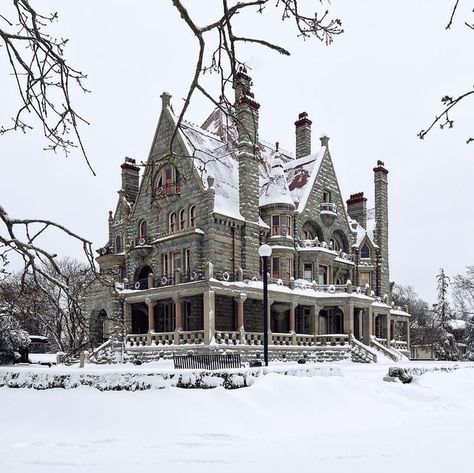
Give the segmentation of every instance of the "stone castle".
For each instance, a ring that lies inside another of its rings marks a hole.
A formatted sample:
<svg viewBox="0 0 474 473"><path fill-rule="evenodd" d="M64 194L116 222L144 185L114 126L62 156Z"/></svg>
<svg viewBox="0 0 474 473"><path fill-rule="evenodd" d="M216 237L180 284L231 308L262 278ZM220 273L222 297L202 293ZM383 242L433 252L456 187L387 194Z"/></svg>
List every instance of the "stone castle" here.
<svg viewBox="0 0 474 473"><path fill-rule="evenodd" d="M271 246L268 320L271 358L293 358L338 359L349 357L356 361L376 361L377 355L398 359L409 350L409 314L391 305L388 236L388 171L380 160L374 168L375 212L367 210L367 199L361 191L344 202L334 169L327 136L321 136L319 150L312 151L311 121L306 113L300 113L295 123L296 143L295 156L259 139L259 105L254 96L251 79L243 68L236 76L234 114L230 117L217 107L201 127L185 122L177 129L170 95L163 92L161 112L148 159L140 180L140 168L133 159L126 158L121 166L122 183L116 208L109 216L109 237L97 260L102 276L110 282L108 287L96 282L88 288L84 298L92 338L97 346L107 340L116 321L121 319L126 331L127 350L168 353L191 348L204 351L227 349L239 350L247 357L258 356L262 348L263 315L260 246L265 243Z"/></svg>

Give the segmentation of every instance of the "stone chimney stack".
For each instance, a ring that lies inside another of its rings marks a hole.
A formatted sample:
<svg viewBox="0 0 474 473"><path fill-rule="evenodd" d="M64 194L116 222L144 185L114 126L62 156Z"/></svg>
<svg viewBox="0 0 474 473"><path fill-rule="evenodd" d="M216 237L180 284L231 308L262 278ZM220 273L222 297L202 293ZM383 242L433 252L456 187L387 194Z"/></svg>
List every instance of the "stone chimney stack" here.
<svg viewBox="0 0 474 473"><path fill-rule="evenodd" d="M357 221L364 229L367 229L367 198L365 198L363 192L359 192L351 195L349 199L346 201L348 214L352 219Z"/></svg>
<svg viewBox="0 0 474 473"><path fill-rule="evenodd" d="M259 258L258 254L259 238L259 229L258 225L259 215L259 165L260 151L258 143L259 104L254 99L254 95L251 90L252 80L248 75L245 67L241 67L236 75L234 86L236 99L235 104L235 120L238 133L237 144L237 155L239 163L239 207L240 213L245 220L245 224L242 236L242 268L252 274L257 275L259 270Z"/></svg>
<svg viewBox="0 0 474 473"><path fill-rule="evenodd" d="M126 157L125 162L121 165L122 173L122 189L128 201L135 202L138 194L139 186L139 168L136 164L136 160Z"/></svg>
<svg viewBox="0 0 474 473"><path fill-rule="evenodd" d="M373 169L374 173L375 195L375 234L374 232L375 241L379 247L380 255L380 287L377 296L382 296L386 294L390 296L389 258L388 237L388 170L384 167L384 163L379 160L376 167Z"/></svg>
<svg viewBox="0 0 474 473"><path fill-rule="evenodd" d="M308 115L305 111L299 114L298 120L295 122L296 142L296 158L307 156L311 154L311 129L312 121L308 119Z"/></svg>

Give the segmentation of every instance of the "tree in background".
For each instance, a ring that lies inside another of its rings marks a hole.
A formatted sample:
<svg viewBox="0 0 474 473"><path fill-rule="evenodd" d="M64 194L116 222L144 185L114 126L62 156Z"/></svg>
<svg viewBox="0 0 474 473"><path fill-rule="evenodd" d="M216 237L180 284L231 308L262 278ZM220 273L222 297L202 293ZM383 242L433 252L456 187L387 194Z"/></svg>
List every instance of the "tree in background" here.
<svg viewBox="0 0 474 473"><path fill-rule="evenodd" d="M453 293L454 305L461 318L466 321L466 335L467 349L466 358L474 361L474 265L466 266L466 273L455 276L453 286Z"/></svg>
<svg viewBox="0 0 474 473"><path fill-rule="evenodd" d="M448 291L450 282L450 278L446 275L442 267L436 277L437 283L437 299L436 310L438 318L439 325L444 329L446 329L448 325L448 321L452 318L452 314L448 300Z"/></svg>
<svg viewBox="0 0 474 473"><path fill-rule="evenodd" d="M10 364L20 358L20 351L27 348L30 342L27 331L21 329L19 324L15 318L10 313L0 300L0 365L5 364Z"/></svg>
<svg viewBox="0 0 474 473"><path fill-rule="evenodd" d="M12 275L0 283L0 300L3 306L14 318L17 323L31 334L47 336L54 348L67 353L73 353L85 347L88 341L87 328L87 321L80 304L81 291L93 280L94 275L89 266L72 259L64 259L57 262L64 279L60 285L52 283L47 279L27 277L24 281L23 274ZM50 271L56 271L52 267ZM68 288L64 291L63 286Z"/></svg>

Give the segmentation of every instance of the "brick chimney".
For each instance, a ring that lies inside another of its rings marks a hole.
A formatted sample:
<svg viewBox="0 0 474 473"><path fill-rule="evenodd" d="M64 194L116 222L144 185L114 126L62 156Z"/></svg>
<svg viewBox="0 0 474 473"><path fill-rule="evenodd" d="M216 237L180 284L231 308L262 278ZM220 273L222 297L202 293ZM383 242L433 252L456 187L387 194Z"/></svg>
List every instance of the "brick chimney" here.
<svg viewBox="0 0 474 473"><path fill-rule="evenodd" d="M121 165L122 173L122 188L128 201L135 202L138 194L139 186L139 168L136 164L136 160L126 157L125 162Z"/></svg>
<svg viewBox="0 0 474 473"><path fill-rule="evenodd" d="M349 196L351 197L346 201L347 205L347 211L349 216L354 220L356 220L365 230L367 227L367 198L365 198L363 192L353 194Z"/></svg>
<svg viewBox="0 0 474 473"><path fill-rule="evenodd" d="M386 294L390 296L389 258L388 237L388 170L384 167L384 163L379 160L374 168L375 206L375 234L374 232L375 241L380 249L380 287L377 296L382 296Z"/></svg>
<svg viewBox="0 0 474 473"><path fill-rule="evenodd" d="M298 120L295 122L296 144L296 158L307 156L311 154L311 129L312 121L308 117L308 115L305 111L299 114Z"/></svg>

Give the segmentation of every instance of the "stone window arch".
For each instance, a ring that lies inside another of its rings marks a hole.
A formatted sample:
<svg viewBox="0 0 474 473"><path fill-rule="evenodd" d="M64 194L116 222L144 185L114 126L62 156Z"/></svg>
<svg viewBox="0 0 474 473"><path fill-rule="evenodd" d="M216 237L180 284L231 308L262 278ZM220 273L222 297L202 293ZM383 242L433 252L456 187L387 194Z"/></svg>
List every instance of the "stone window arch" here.
<svg viewBox="0 0 474 473"><path fill-rule="evenodd" d="M371 254L370 249L367 243L364 243L361 248L360 253L360 257L363 259L369 259L371 258Z"/></svg>
<svg viewBox="0 0 474 473"><path fill-rule="evenodd" d="M176 232L177 228L176 212L171 212L169 216L169 232L172 233Z"/></svg>
<svg viewBox="0 0 474 473"><path fill-rule="evenodd" d="M194 205L189 208L189 226L190 228L194 228L196 225L196 208Z"/></svg>
<svg viewBox="0 0 474 473"><path fill-rule="evenodd" d="M147 224L146 220L141 220L139 224L139 241L142 241L142 243L146 242L147 238L147 233L148 229L147 228Z"/></svg>
<svg viewBox="0 0 474 473"><path fill-rule="evenodd" d="M315 221L309 220L303 224L302 229L301 235L302 239L315 240L313 239L317 238L319 242L324 241L324 236L321 228Z"/></svg>
<svg viewBox="0 0 474 473"><path fill-rule="evenodd" d="M117 254L122 252L123 251L122 242L122 237L119 233L115 238L115 253Z"/></svg>
<svg viewBox="0 0 474 473"><path fill-rule="evenodd" d="M185 210L183 207L179 212L179 230L185 230L186 228L186 215Z"/></svg>
<svg viewBox="0 0 474 473"><path fill-rule="evenodd" d="M332 248L332 249L336 251L342 251L346 253L350 253L350 251L349 240L345 234L342 230L335 230L332 235L329 241L333 243Z"/></svg>
<svg viewBox="0 0 474 473"><path fill-rule="evenodd" d="M181 177L178 171L174 166L170 164L166 164L160 171L156 183L156 193L157 197L175 194L179 194L181 189Z"/></svg>

